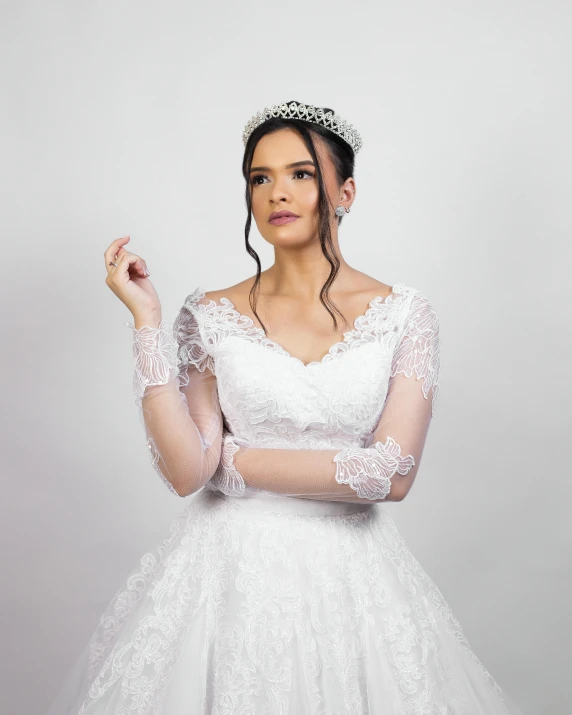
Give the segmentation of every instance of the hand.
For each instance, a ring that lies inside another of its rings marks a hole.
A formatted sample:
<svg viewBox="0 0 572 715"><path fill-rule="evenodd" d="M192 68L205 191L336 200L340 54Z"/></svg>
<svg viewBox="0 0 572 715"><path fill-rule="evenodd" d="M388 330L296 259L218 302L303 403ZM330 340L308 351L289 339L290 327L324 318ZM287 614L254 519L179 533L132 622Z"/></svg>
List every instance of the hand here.
<svg viewBox="0 0 572 715"><path fill-rule="evenodd" d="M245 493L245 483L242 476L235 466L235 459L236 453L245 449L239 445L239 442L245 443L245 440L239 439L235 439L231 432L223 430L223 434L221 454L219 464L213 476L210 481L214 485L222 492L231 496L243 496Z"/></svg>
<svg viewBox="0 0 572 715"><path fill-rule="evenodd" d="M104 253L107 274L105 283L127 307L135 317L153 315L160 319L161 309L159 298L155 289L148 277L149 273L144 259L137 255L126 250L123 246L130 240L129 236L116 239L112 242ZM113 266L111 262L117 263L117 267Z"/></svg>

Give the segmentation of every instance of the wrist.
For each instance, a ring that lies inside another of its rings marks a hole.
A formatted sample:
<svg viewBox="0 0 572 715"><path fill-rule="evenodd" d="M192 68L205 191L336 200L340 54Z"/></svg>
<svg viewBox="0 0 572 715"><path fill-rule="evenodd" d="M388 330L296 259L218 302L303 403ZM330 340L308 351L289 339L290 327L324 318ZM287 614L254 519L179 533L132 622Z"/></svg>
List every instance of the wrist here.
<svg viewBox="0 0 572 715"><path fill-rule="evenodd" d="M149 311L149 312L134 314L133 317L134 328L137 330L144 326L147 326L153 328L158 328L160 324L162 319L162 315L161 311Z"/></svg>

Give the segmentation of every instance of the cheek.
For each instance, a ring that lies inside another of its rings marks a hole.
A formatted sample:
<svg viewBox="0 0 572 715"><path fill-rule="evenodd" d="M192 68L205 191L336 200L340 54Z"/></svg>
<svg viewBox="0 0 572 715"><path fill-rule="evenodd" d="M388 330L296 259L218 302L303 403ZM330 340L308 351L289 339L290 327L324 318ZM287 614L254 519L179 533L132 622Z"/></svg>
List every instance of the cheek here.
<svg viewBox="0 0 572 715"><path fill-rule="evenodd" d="M318 186L313 182L300 182L300 187L297 193L297 198L299 202L307 208L314 208L317 206L318 198Z"/></svg>
<svg viewBox="0 0 572 715"><path fill-rule="evenodd" d="M261 195L260 191L255 190L251 192L251 200L252 210L255 215L261 205Z"/></svg>

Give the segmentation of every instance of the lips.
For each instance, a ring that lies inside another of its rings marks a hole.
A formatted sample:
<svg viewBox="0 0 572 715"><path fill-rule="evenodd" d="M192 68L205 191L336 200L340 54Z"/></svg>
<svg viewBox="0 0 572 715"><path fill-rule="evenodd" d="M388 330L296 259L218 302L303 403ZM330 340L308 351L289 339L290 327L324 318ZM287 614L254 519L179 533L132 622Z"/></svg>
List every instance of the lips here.
<svg viewBox="0 0 572 715"><path fill-rule="evenodd" d="M272 213L269 218L269 223L276 225L280 225L291 222L297 219L299 216L290 211L284 210Z"/></svg>

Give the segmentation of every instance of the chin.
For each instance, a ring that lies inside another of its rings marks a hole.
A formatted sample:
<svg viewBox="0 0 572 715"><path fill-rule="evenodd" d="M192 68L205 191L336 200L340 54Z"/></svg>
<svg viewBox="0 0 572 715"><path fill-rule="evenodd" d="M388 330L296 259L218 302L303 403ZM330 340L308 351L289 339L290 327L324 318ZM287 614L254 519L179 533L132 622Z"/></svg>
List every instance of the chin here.
<svg viewBox="0 0 572 715"><path fill-rule="evenodd" d="M289 246L299 244L303 245L311 239L311 234L306 231L301 231L299 227L294 228L287 225L284 226L272 227L270 231L266 230L265 233L260 232L264 239L273 245L282 246L280 245Z"/></svg>

